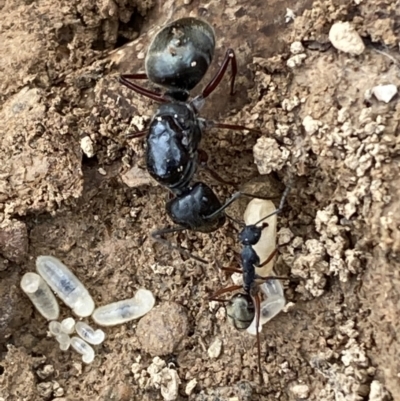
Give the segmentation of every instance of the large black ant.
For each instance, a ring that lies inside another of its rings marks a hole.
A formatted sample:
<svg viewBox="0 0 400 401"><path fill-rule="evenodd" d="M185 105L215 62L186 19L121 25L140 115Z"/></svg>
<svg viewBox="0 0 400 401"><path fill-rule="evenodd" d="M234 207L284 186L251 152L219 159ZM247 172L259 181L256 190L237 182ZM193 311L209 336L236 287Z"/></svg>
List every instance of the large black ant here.
<svg viewBox="0 0 400 401"><path fill-rule="evenodd" d="M164 234L182 231L187 229L206 233L215 231L225 223L224 211L241 193L236 194L223 205L209 186L201 182L191 183L198 166L199 156L199 145L203 131L207 128L224 128L236 130L246 130L260 132L242 126L210 122L197 116L206 98L217 88L230 64L231 68L230 94L234 95L234 86L237 69L236 57L233 49L228 49L220 68L199 96L189 100L190 92L203 78L212 60L215 47L215 38L213 29L208 23L196 18L183 18L168 24L158 32L149 47L145 61L146 73L120 75L120 82L136 92L161 103L151 120L148 130L135 133L129 137L139 137L147 134L147 144L146 163L150 175L162 185L167 187L175 197L169 200L166 205L167 214L177 226L158 230L151 234L154 239L186 254L184 248L173 245L161 238ZM142 87L131 80L148 79L154 83L163 86L168 90L163 94ZM213 171L214 178L226 183ZM202 258L192 256L196 259L205 262Z"/></svg>
<svg viewBox="0 0 400 401"><path fill-rule="evenodd" d="M269 225L265 220L281 212L290 189L290 185L286 187L281 199L278 208L252 225L245 225L239 234L239 242L242 244L241 259L242 268L222 268L222 270L232 273L241 273L243 276L243 285L233 285L219 290L209 299L225 303L228 316L233 323L236 329L242 330L248 328L253 321L255 316L258 357L258 366L260 381L261 384L263 380L261 366L261 350L259 332L261 309L260 307L261 303L259 292L259 286L266 281L276 279L287 279L287 277L279 277L271 276L265 277L259 276L256 272L256 268L260 268L270 263L277 253L277 248L269 255L265 261L261 262L259 257L253 247L259 242L263 229ZM221 295L239 290L242 289L243 293L237 293L229 300L219 298Z"/></svg>

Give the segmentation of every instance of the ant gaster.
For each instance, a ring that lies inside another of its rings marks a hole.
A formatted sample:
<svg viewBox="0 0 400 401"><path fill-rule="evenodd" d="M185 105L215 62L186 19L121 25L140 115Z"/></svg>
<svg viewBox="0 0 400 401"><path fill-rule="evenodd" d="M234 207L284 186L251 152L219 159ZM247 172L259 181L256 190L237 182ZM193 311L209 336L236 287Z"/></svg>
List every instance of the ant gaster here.
<svg viewBox="0 0 400 401"><path fill-rule="evenodd" d="M257 244L261 237L262 230L269 225L265 220L281 212L290 189L290 185L286 187L283 194L278 208L273 212L264 217L254 224L249 225L245 225L239 234L239 241L242 245L241 256L242 269L232 268L222 268L222 270L234 273L241 273L243 277L243 285L234 285L221 289L212 295L211 299L216 301L225 302L228 316L233 323L236 329L242 330L247 329L256 317L256 328L258 359L258 366L260 381L261 384L263 381L261 366L261 352L259 332L261 302L259 294L259 285L263 282L274 279L288 279L285 277L273 277L275 276L263 277L259 276L256 272L256 268L260 268L266 265L275 257L277 250L274 250L265 261L261 262L260 259L253 246ZM221 295L235 291L242 289L243 293L237 293L229 300L219 298Z"/></svg>
<svg viewBox="0 0 400 401"><path fill-rule="evenodd" d="M204 129L213 127L260 132L242 126L211 122L197 116L207 97L217 88L230 64L231 70L230 95L234 94L234 86L237 69L235 54L232 49L228 49L220 68L199 96L189 100L190 92L202 79L212 61L215 45L214 31L208 23L196 18L182 18L167 25L158 32L149 47L145 61L146 73L120 75L120 82L129 88L162 104L158 108L151 120L148 130L135 133L129 137L143 136L147 133L147 149L146 158L147 168L151 176L162 185L167 187L175 197L167 202L166 209L168 214L177 227L165 228L152 233L153 238L185 253L182 247L174 246L160 237L164 234L181 231L187 229L203 232L213 232L225 223L224 209L238 197L238 192L223 205L209 186L201 182L191 183L197 168L199 157L199 145ZM147 89L132 81L141 79L147 79L168 89L163 94ZM211 171L212 175L218 180L224 182L216 173ZM205 261L194 256L198 260Z"/></svg>

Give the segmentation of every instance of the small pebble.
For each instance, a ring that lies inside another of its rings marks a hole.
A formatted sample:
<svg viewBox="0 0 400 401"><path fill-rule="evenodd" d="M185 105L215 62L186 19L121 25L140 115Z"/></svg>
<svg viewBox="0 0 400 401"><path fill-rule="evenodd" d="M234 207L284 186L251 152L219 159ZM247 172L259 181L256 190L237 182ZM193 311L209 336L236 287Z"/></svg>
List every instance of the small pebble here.
<svg viewBox="0 0 400 401"><path fill-rule="evenodd" d="M42 382L37 385L37 391L41 399L49 399L53 391L53 386L51 382Z"/></svg>
<svg viewBox="0 0 400 401"><path fill-rule="evenodd" d="M319 120L315 120L310 116L308 115L303 119L302 124L307 134L311 135L317 132L322 124L321 123Z"/></svg>
<svg viewBox="0 0 400 401"><path fill-rule="evenodd" d="M185 388L185 394L189 396L190 396L197 384L197 380L195 378L191 380L190 380L187 384Z"/></svg>
<svg viewBox="0 0 400 401"><path fill-rule="evenodd" d="M216 338L210 346L207 351L209 357L215 359L219 357L221 353L222 349L222 340L218 338Z"/></svg>
<svg viewBox="0 0 400 401"><path fill-rule="evenodd" d="M329 39L334 47L339 50L349 54L358 55L362 54L365 48L365 46L362 39L352 25L348 22L335 22L332 26L329 32Z"/></svg>
<svg viewBox="0 0 400 401"><path fill-rule="evenodd" d="M64 394L64 390L60 385L58 382L54 381L53 384L53 394L56 398L56 401L57 401L61 400L60 399L56 397L62 397Z"/></svg>
<svg viewBox="0 0 400 401"><path fill-rule="evenodd" d="M295 41L297 42L293 42L290 47L290 52L295 55L298 54L302 53L304 52L304 48L301 42L299 41Z"/></svg>
<svg viewBox="0 0 400 401"><path fill-rule="evenodd" d="M295 20L296 16L293 10L289 8L286 8L285 21L286 25L287 24L290 22Z"/></svg>
<svg viewBox="0 0 400 401"><path fill-rule="evenodd" d="M54 370L55 372L53 365L48 364L43 367L44 368L39 368L36 372L36 373L39 377L39 378L43 380L49 377L54 374Z"/></svg>
<svg viewBox="0 0 400 401"><path fill-rule="evenodd" d="M287 63L286 63L289 68L295 68L301 65L303 62L307 57L307 55L303 53L299 54L294 55L287 60Z"/></svg>
<svg viewBox="0 0 400 401"><path fill-rule="evenodd" d="M95 154L93 143L90 137L88 136L86 136L81 139L80 144L82 150L85 155L89 158L93 157Z"/></svg>
<svg viewBox="0 0 400 401"><path fill-rule="evenodd" d="M148 173L148 172L136 166L133 166L133 167L124 173L121 177L122 180L128 187L133 188L144 185L153 185L154 181Z"/></svg>
<svg viewBox="0 0 400 401"><path fill-rule="evenodd" d="M235 272L231 276L232 282L236 285L243 285L243 274Z"/></svg>
<svg viewBox="0 0 400 401"><path fill-rule="evenodd" d="M291 393L292 392L296 399L305 399L309 397L309 388L307 385L303 384L296 384L298 385L294 385L291 389Z"/></svg>
<svg viewBox="0 0 400 401"><path fill-rule="evenodd" d="M391 399L390 395L389 394L386 390L384 386L377 380L373 380L370 385L369 400L370 401L387 401Z"/></svg>
<svg viewBox="0 0 400 401"><path fill-rule="evenodd" d="M378 85L372 88L372 92L376 98L378 100L387 103L389 103L392 99L397 93L398 91L396 85L392 84L388 84L386 85Z"/></svg>
<svg viewBox="0 0 400 401"><path fill-rule="evenodd" d="M161 378L162 376L161 385L161 395L165 401L173 401L178 398L179 390L180 379L176 370L167 368L164 368L161 372Z"/></svg>

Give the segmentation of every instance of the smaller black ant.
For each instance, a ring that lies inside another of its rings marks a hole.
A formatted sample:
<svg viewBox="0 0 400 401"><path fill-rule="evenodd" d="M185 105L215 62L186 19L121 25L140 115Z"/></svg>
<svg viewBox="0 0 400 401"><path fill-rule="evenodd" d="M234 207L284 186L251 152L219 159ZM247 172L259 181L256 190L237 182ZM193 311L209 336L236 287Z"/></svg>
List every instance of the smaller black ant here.
<svg viewBox="0 0 400 401"><path fill-rule="evenodd" d="M146 73L120 75L120 83L142 95L161 103L151 120L148 130L135 133L129 137L147 136L146 164L150 175L162 185L168 188L175 197L167 202L166 209L168 215L177 226L158 230L151 234L154 239L184 253L184 248L171 245L160 237L165 234L182 231L187 229L206 233L215 231L225 223L224 210L240 195L236 194L223 205L209 186L201 182L191 184L199 162L199 144L204 130L208 128L221 128L259 132L242 126L207 121L197 116L206 99L220 83L230 63L231 65L230 95L234 95L234 86L237 69L236 57L233 49L228 49L220 68L199 96L189 100L190 92L203 78L212 60L215 47L215 38L213 28L206 22L196 18L182 18L168 24L157 33L149 47L145 61ZM166 87L167 91L163 94L145 88L131 81L148 79L154 83ZM214 178L226 184L218 174L207 168ZM193 258L205 262L202 258Z"/></svg>
<svg viewBox="0 0 400 401"><path fill-rule="evenodd" d="M242 268L222 268L222 270L232 273L241 273L243 276L243 285L235 285L220 289L216 293L212 295L210 299L221 302L226 303L227 315L232 321L236 329L242 330L247 329L256 317L256 328L258 359L258 366L260 381L261 384L263 380L261 366L261 350L259 333L260 317L261 312L260 308L261 302L259 292L259 285L269 280L276 279L287 279L287 277L277 277L273 276L263 277L259 276L256 272L256 268L260 268L268 264L275 256L277 252L276 248L265 261L261 262L260 259L253 246L257 244L261 238L262 230L268 226L266 220L274 215L281 213L286 198L290 190L290 185L288 185L285 190L281 198L279 206L276 210L264 217L254 224L249 225L245 225L239 234L239 241L242 245L241 258ZM243 293L237 293L229 300L219 298L221 295L235 291L243 289ZM240 224L244 224L234 220Z"/></svg>

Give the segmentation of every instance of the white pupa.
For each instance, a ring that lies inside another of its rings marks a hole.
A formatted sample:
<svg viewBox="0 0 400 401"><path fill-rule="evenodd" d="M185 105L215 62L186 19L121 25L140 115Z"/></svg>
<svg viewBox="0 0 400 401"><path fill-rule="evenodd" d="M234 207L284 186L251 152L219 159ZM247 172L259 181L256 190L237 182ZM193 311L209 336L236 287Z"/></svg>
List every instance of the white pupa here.
<svg viewBox="0 0 400 401"><path fill-rule="evenodd" d="M286 302L282 285L280 281L274 279L267 281L260 286L261 291L265 294L265 300L261 302L260 311L260 322L258 330L260 333L262 330L262 326L278 314L284 307ZM272 253L276 248L277 222L277 213L257 225L262 225L265 221L269 225L263 229L261 237L258 243L253 247L260 259L261 265ZM268 200L264 200L256 198L249 202L244 215L244 220L246 225L255 224L263 218L274 212L276 208L272 201ZM266 277L275 275L273 267L274 267L275 257L264 266L256 269L256 273L262 277ZM256 317L247 329L250 334L256 335Z"/></svg>
<svg viewBox="0 0 400 401"><path fill-rule="evenodd" d="M75 314L81 317L86 317L91 315L95 307L94 302L88 291L80 281L61 261L54 257L50 256L39 256L36 261L36 268L38 272L57 295L61 298L64 303L72 309Z"/></svg>
<svg viewBox="0 0 400 401"><path fill-rule="evenodd" d="M263 229L259 242L252 247L260 258L261 264L273 253L276 248L277 222L277 214L274 214L257 225L260 226L264 223L268 223L268 226ZM244 221L246 225L251 225L256 223L276 210L276 208L272 201L256 198L250 201L244 213ZM270 262L260 268L256 268L256 272L259 276L266 277L272 275L274 264L275 256Z"/></svg>

